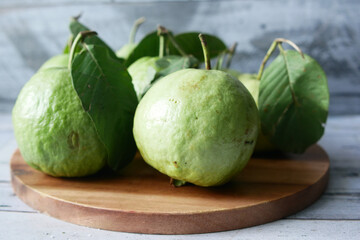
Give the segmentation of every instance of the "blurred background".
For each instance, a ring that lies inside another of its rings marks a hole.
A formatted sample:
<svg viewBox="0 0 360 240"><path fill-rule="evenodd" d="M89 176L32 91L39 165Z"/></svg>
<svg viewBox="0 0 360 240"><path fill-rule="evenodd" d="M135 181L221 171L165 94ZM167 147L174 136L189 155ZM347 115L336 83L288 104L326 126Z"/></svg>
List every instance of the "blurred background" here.
<svg viewBox="0 0 360 240"><path fill-rule="evenodd" d="M352 0L290 0L258 0L254 1L246 0L181 0L177 1L163 0L104 0L100 1L90 0L0 0L0 112L10 113L17 96L22 87L47 59L62 52L69 35L68 25L70 17L83 13L80 21L95 31L115 50L127 43L131 27L137 18L144 16L147 20L139 29L136 40L138 41L149 32L154 30L159 23L176 33L191 31L200 31L219 36L229 47L235 42L239 42L231 68L244 72L257 72L264 55L275 38L282 37L292 40L305 52L317 60L324 69L328 78L331 97L330 108L330 115L349 115L360 114L360 1Z"/></svg>

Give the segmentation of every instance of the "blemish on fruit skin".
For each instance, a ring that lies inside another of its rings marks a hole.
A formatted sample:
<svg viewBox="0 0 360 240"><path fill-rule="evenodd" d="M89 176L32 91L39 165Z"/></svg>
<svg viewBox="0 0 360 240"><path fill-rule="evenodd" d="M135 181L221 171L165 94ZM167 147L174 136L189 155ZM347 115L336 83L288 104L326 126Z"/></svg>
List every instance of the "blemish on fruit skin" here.
<svg viewBox="0 0 360 240"><path fill-rule="evenodd" d="M178 168L178 165L176 161L173 162L173 163L176 168Z"/></svg>
<svg viewBox="0 0 360 240"><path fill-rule="evenodd" d="M67 141L69 148L72 149L78 148L80 144L79 143L80 140L79 135L77 132L72 131L68 136Z"/></svg>
<svg viewBox="0 0 360 240"><path fill-rule="evenodd" d="M180 103L180 101L170 98L169 101L175 103L175 104Z"/></svg>
<svg viewBox="0 0 360 240"><path fill-rule="evenodd" d="M254 140L247 140L243 143L248 144L253 144L254 142Z"/></svg>

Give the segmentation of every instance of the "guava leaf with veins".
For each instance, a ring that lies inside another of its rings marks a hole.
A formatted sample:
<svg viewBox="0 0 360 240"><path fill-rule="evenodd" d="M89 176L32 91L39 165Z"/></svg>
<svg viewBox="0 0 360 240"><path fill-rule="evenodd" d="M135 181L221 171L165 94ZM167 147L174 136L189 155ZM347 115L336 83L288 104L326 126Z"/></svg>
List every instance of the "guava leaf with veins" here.
<svg viewBox="0 0 360 240"><path fill-rule="evenodd" d="M329 91L326 76L320 65L312 58L307 55L301 56L298 52L290 50L285 51L283 50L280 54L265 70L260 82L259 101L259 107L262 130L269 140L281 150L288 152L301 153L305 151L309 146L317 142L323 134L328 113L329 101Z"/></svg>
<svg viewBox="0 0 360 240"><path fill-rule="evenodd" d="M89 45L85 43L81 52L77 54L72 62L71 73L74 87L82 103L83 107L92 120L97 130L99 137L107 149L108 155L108 165L115 171L120 169L133 159L136 151L136 146L133 137L132 131L134 114L138 102L130 76L118 59L113 57L105 46Z"/></svg>

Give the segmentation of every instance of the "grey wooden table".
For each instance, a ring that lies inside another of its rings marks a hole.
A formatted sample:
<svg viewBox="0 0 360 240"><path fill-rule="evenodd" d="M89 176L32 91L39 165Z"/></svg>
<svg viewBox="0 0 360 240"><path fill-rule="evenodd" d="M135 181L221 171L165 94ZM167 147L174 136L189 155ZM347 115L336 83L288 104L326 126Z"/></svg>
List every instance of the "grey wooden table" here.
<svg viewBox="0 0 360 240"><path fill-rule="evenodd" d="M0 239L37 239L120 239L223 239L227 240L234 239L360 239L360 116L351 116L331 117L328 121L325 134L319 143L327 152L330 157L330 181L327 189L320 199L312 205L304 210L287 218L259 226L238 230L215 233L195 235L174 235L170 236L160 235L150 235L115 232L89 228L61 221L37 212L26 205L14 195L11 186L9 164L11 156L17 146L14 138L10 113L2 113L0 117Z"/></svg>

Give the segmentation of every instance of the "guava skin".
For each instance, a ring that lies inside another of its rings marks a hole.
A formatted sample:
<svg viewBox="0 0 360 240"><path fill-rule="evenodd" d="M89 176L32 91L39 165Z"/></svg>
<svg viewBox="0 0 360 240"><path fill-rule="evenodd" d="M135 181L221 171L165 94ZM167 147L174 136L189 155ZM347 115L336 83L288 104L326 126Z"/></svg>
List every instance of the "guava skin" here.
<svg viewBox="0 0 360 240"><path fill-rule="evenodd" d="M129 44L125 44L122 48L117 51L116 52L116 56L120 58L127 59L136 47L138 45L135 43L127 43Z"/></svg>
<svg viewBox="0 0 360 240"><path fill-rule="evenodd" d="M72 85L70 71L66 68L51 68L37 72L23 88L20 93L13 109L12 115L15 137L24 160L32 167L52 176L63 177L77 177L89 175L97 172L105 165L106 161L107 153L97 134L96 130L88 114L83 110L80 99Z"/></svg>
<svg viewBox="0 0 360 240"><path fill-rule="evenodd" d="M257 107L258 106L259 88L260 84L260 80L257 79L257 74L239 74L238 78L243 85L247 88L254 99L256 103ZM259 152L274 151L278 149L266 138L266 137L262 132L260 129L258 139L255 148L254 152Z"/></svg>
<svg viewBox="0 0 360 240"><path fill-rule="evenodd" d="M158 57L142 57L129 66L128 71L131 77L132 77L132 81L137 97L139 101L146 92L150 87L150 84L153 78L157 72L161 70L156 64L156 61L160 58Z"/></svg>
<svg viewBox="0 0 360 240"><path fill-rule="evenodd" d="M135 113L133 133L138 148L145 161L156 169L172 178L192 183L201 186L212 186L224 184L245 167L253 151L258 134L259 118L255 102L247 90L239 81L223 71L213 70L184 69L168 75L157 82L144 96L140 102Z"/></svg>
<svg viewBox="0 0 360 240"><path fill-rule="evenodd" d="M238 77L239 81L247 88L254 100L257 106L258 106L258 100L259 92L260 80L257 80L257 75L255 74L240 74Z"/></svg>
<svg viewBox="0 0 360 240"><path fill-rule="evenodd" d="M69 58L69 54L59 54L61 55L57 55L47 60L39 69L39 71L51 68L58 67L63 68L68 66Z"/></svg>

